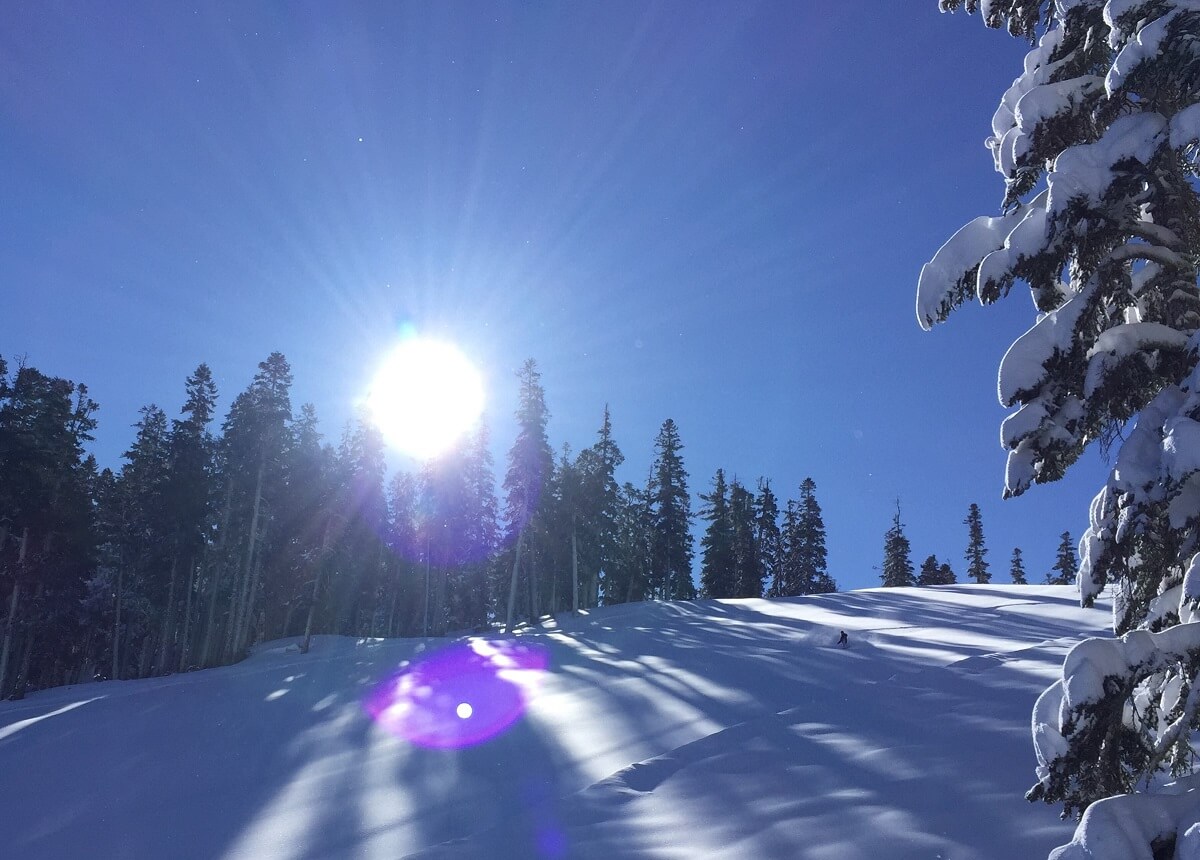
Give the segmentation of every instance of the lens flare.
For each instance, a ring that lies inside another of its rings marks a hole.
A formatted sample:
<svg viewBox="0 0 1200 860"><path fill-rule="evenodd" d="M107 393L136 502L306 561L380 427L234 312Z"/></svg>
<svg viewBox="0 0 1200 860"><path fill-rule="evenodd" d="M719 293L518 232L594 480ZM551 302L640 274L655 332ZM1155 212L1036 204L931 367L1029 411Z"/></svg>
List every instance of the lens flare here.
<svg viewBox="0 0 1200 860"><path fill-rule="evenodd" d="M375 422L390 444L419 459L427 459L442 453L476 423L483 411L484 393L480 374L459 349L448 343L421 337L407 337L393 350L380 367L372 383L366 402Z"/></svg>
<svg viewBox="0 0 1200 860"><path fill-rule="evenodd" d="M548 667L548 659L543 648L508 641L471 640L464 643L456 643L403 667L375 688L364 703L365 710L384 730L420 746L436 749L460 749L493 739L515 724L524 713L528 697L539 673Z"/></svg>

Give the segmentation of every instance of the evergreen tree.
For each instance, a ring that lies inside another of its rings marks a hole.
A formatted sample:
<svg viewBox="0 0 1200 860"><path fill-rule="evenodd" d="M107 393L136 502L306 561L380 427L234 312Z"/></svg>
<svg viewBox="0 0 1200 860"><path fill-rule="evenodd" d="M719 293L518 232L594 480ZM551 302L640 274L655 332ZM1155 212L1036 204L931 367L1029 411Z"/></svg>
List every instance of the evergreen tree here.
<svg viewBox="0 0 1200 860"><path fill-rule="evenodd" d="M910 557L910 542L903 532L904 527L901 521L899 500L897 500L896 511L891 528L885 534L884 557L881 576L882 586L887 587L895 587L912 586L916 584L913 567Z"/></svg>
<svg viewBox="0 0 1200 860"><path fill-rule="evenodd" d="M96 407L84 385L45 375L23 364L10 377L6 364L0 359L0 500L0 649L0 698L24 696L24 691L62 682L61 667L78 644L79 607L87 595L86 581L95 559L93 498L99 482L94 461L83 454L83 444L91 438Z"/></svg>
<svg viewBox="0 0 1200 860"><path fill-rule="evenodd" d="M118 560L112 649L114 678L143 677L151 674L153 652L158 646L156 635L166 611L171 585L164 581L174 552L174 536L168 500L171 477L171 442L166 415L159 407L151 405L142 409L134 444L123 454L127 462L119 474L115 493L108 500L119 505L120 514L106 517L119 531L108 539L115 541Z"/></svg>
<svg viewBox="0 0 1200 860"><path fill-rule="evenodd" d="M1075 584L1078 568L1078 564L1072 539L1068 531L1063 531L1057 551L1056 562L1052 569L1055 573L1049 573L1046 577L1047 584L1066 585Z"/></svg>
<svg viewBox="0 0 1200 860"><path fill-rule="evenodd" d="M692 579L692 564L693 552L690 531L691 514L687 478L681 455L683 447L675 421L668 419L663 423L655 443L655 456L649 487L651 526L651 553L650 586L652 593L664 600L695 598L695 588Z"/></svg>
<svg viewBox="0 0 1200 860"><path fill-rule="evenodd" d="M786 504L781 535L781 549L780 568L777 578L777 585L773 585L774 596L785 597L803 594L806 580L802 572L805 549L805 541L801 529L801 507L798 501L790 499Z"/></svg>
<svg viewBox="0 0 1200 860"><path fill-rule="evenodd" d="M201 363L185 382L186 399L182 409L183 418L173 420L170 436L170 472L166 488L166 500L173 543L171 567L173 573L167 608L163 615L162 640L156 672L162 675L170 666L180 671L189 664L193 648L192 640L197 628L195 613L199 608L198 588L207 551L214 493L215 441L208 429L215 413L217 390L210 368ZM179 588L174 587L177 577Z"/></svg>
<svg viewBox="0 0 1200 860"><path fill-rule="evenodd" d="M827 572L826 532L821 509L815 495L816 485L811 477L806 477L800 487L799 511L798 516L798 565L796 580L799 590L792 593L803 594L823 594L837 591L837 584Z"/></svg>
<svg viewBox="0 0 1200 860"><path fill-rule="evenodd" d="M498 614L497 598L490 576L492 560L498 544L499 531L495 493L495 481L488 426L482 419L463 451L466 507L463 562L457 577L451 614L456 627L479 628Z"/></svg>
<svg viewBox="0 0 1200 860"><path fill-rule="evenodd" d="M621 488L617 503L614 521L615 529L615 546L602 582L602 598L604 605L646 600L649 596L652 545L651 536L651 515L649 495L627 481Z"/></svg>
<svg viewBox="0 0 1200 860"><path fill-rule="evenodd" d="M940 584L940 570L938 561L935 555L931 554L924 560L919 571L916 584L919 586L930 586Z"/></svg>
<svg viewBox="0 0 1200 860"><path fill-rule="evenodd" d="M1013 584L1023 585L1027 584L1026 574L1022 557L1022 552L1019 547L1014 547L1011 560L1010 573Z"/></svg>
<svg viewBox="0 0 1200 860"><path fill-rule="evenodd" d="M983 10L987 23L1037 41L995 115L989 145L1006 186L1001 215L976 219L959 231L921 272L917 316L926 328L973 295L988 304L1006 295L1017 280L1029 285L1037 312L1032 328L1007 350L998 374L1001 401L1018 410L1002 427L1002 442L1009 451L1005 495L1019 495L1033 483L1057 480L1092 441L1121 446L1107 483L1091 506L1080 574L1081 597L1088 606L1110 582L1116 587L1115 633L1161 628L1197 618L1195 592L1184 585L1200 548L1200 499L1191 490L1196 443L1179 429L1198 419L1200 294L1197 288L1200 207L1195 158L1200 147L1194 46L1200 37L1200 16L1183 0L1050 3L1045 0L940 0L943 9ZM1079 813L1095 800L1150 785L1159 771L1191 772L1194 715L1188 710L1182 723L1161 690L1193 685L1200 638L1190 634L1167 639L1117 640L1114 649L1133 649L1108 661L1121 668L1101 684L1075 685L1070 674L1088 661L1068 659L1065 679L1041 696L1035 730L1040 767L1030 798L1063 803L1066 814ZM1144 799L1105 804L1108 816ZM1135 416L1137 425L1124 440L1122 431Z"/></svg>
<svg viewBox="0 0 1200 860"><path fill-rule="evenodd" d="M758 484L755 530L755 537L764 580L770 584L767 588L767 596L780 596L778 590L782 569L783 540L778 520L779 516L778 501L767 480L760 478Z"/></svg>
<svg viewBox="0 0 1200 860"><path fill-rule="evenodd" d="M967 576L979 584L985 584L990 582L991 577L985 557L988 552L984 544L981 513L977 504L971 503L967 516L963 522L968 526L969 542L965 557L968 563Z"/></svg>
<svg viewBox="0 0 1200 860"><path fill-rule="evenodd" d="M584 537L579 555L586 582L583 606L598 606L601 587L601 579L608 576L615 566L618 553L618 524L621 502L621 490L615 476L616 470L625 459L613 437L610 412L606 404L597 442L580 453L577 465L582 483L580 532Z"/></svg>
<svg viewBox="0 0 1200 860"><path fill-rule="evenodd" d="M517 374L520 385L519 400L517 413L518 435L509 454L509 464L504 483L506 528L505 541L511 548L512 559L506 608L506 630L511 632L517 618L518 587L524 577L529 597L527 618L535 619L538 612L536 570L541 548L529 539L537 535L540 525L535 519L553 469L553 457L546 433L549 415L539 373L534 359L527 359Z"/></svg>
<svg viewBox="0 0 1200 860"><path fill-rule="evenodd" d="M201 653L203 663L229 662L243 655L261 620L262 573L272 560L267 557L277 536L273 531L279 506L287 491L284 469L285 453L289 446L288 425L291 419L290 390L292 382L291 368L283 355L274 351L261 363L249 387L235 398L225 421L217 458L225 495L218 521L217 551L221 566L221 579L215 585L225 592L226 612L209 625Z"/></svg>
<svg viewBox="0 0 1200 860"><path fill-rule="evenodd" d="M955 574L948 563L939 563L935 555L930 554L922 564L917 578L916 585L921 586L931 586L955 584L957 580Z"/></svg>
<svg viewBox="0 0 1200 860"><path fill-rule="evenodd" d="M759 546L756 536L755 512L756 504L754 494L750 492L735 478L730 486L729 516L732 529L734 564L734 596L742 598L757 598L762 596L764 573Z"/></svg>
<svg viewBox="0 0 1200 860"><path fill-rule="evenodd" d="M701 586L703 596L709 598L727 598L735 596L736 586L734 544L734 531L729 507L728 490L723 469L718 469L714 477L712 492L700 495L705 504L700 513L700 517L709 523L701 542L702 551Z"/></svg>

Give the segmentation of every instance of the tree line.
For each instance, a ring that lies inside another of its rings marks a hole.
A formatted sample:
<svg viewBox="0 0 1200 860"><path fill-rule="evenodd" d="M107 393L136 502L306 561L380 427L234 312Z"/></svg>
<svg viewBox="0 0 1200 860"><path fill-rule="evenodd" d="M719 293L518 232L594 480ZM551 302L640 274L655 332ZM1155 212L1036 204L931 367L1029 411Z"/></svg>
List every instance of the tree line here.
<svg viewBox="0 0 1200 860"><path fill-rule="evenodd" d="M653 466L644 486L617 482L623 460L606 406L594 443L575 454L566 446L555 456L546 435L549 415L538 366L530 359L518 371L517 435L498 494L486 423L482 422L450 451L414 471L387 475L382 435L365 414L350 421L336 444L322 438L314 406L291 407L292 372L285 356L270 354L218 424L217 389L209 366L202 364L186 379L180 412L173 418L157 405L144 406L119 469L102 468L87 451L98 408L84 385L48 376L21 362L13 370L0 358L0 698L20 697L28 690L95 678L138 678L236 662L257 641L299 636L306 651L313 635L396 636L437 635L503 625L505 629L561 611L651 599L744 596L779 596L834 589L825 569L824 529L809 479L798 503L788 503L780 530L776 499L764 481L757 496L735 482L728 514L701 513L736 538L727 563L706 548L701 590L693 583L692 511L679 428L668 418L655 438Z"/></svg>
<svg viewBox="0 0 1200 860"><path fill-rule="evenodd" d="M884 557L880 578L884 587L903 587L957 584L957 576L948 562L941 562L931 553L916 572L911 559L911 544L904 531L898 499L895 516L884 537ZM963 559L967 562L967 577L979 585L989 583L993 577L986 558L988 551L983 534L982 515L977 503L971 503L963 523L968 528L968 540ZM1045 578L1045 584L1075 584L1079 565L1070 532L1063 531L1057 551L1055 564ZM1011 555L1009 572L1012 584L1028 585L1022 550L1015 546Z"/></svg>

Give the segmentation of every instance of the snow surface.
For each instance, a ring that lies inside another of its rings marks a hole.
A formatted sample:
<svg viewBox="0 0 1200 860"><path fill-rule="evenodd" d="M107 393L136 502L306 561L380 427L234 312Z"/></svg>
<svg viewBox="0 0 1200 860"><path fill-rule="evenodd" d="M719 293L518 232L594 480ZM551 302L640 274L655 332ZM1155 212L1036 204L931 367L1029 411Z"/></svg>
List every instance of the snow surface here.
<svg viewBox="0 0 1200 860"><path fill-rule="evenodd" d="M1054 807L1024 801L1036 765L1029 730L1034 701L1060 676L1063 658L1075 643L1108 630L1109 608L1081 609L1070 586L957 586L917 589L876 589L810 598L634 604L601 609L518 635L521 644L544 648L550 664L528 691L528 711L510 730L490 742L459 750L415 747L387 733L367 716L362 701L401 664L448 643L320 637L306 656L290 641L271 643L237 666L139 682L107 682L49 691L0 706L0 826L8 856L27 858L428 858L811 858L815 860L1042 857L1073 835ZM842 629L849 633L850 649L833 646Z"/></svg>

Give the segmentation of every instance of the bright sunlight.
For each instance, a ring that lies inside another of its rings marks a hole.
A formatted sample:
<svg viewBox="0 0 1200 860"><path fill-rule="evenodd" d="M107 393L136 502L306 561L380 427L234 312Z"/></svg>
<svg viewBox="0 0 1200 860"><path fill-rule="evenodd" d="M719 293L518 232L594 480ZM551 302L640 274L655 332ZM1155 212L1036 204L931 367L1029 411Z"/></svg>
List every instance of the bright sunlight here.
<svg viewBox="0 0 1200 860"><path fill-rule="evenodd" d="M374 420L389 443L419 460L435 457L449 447L476 422L483 410L484 394L480 374L462 352L449 343L425 338L416 337L403 340L385 360L373 380L367 401Z"/></svg>

